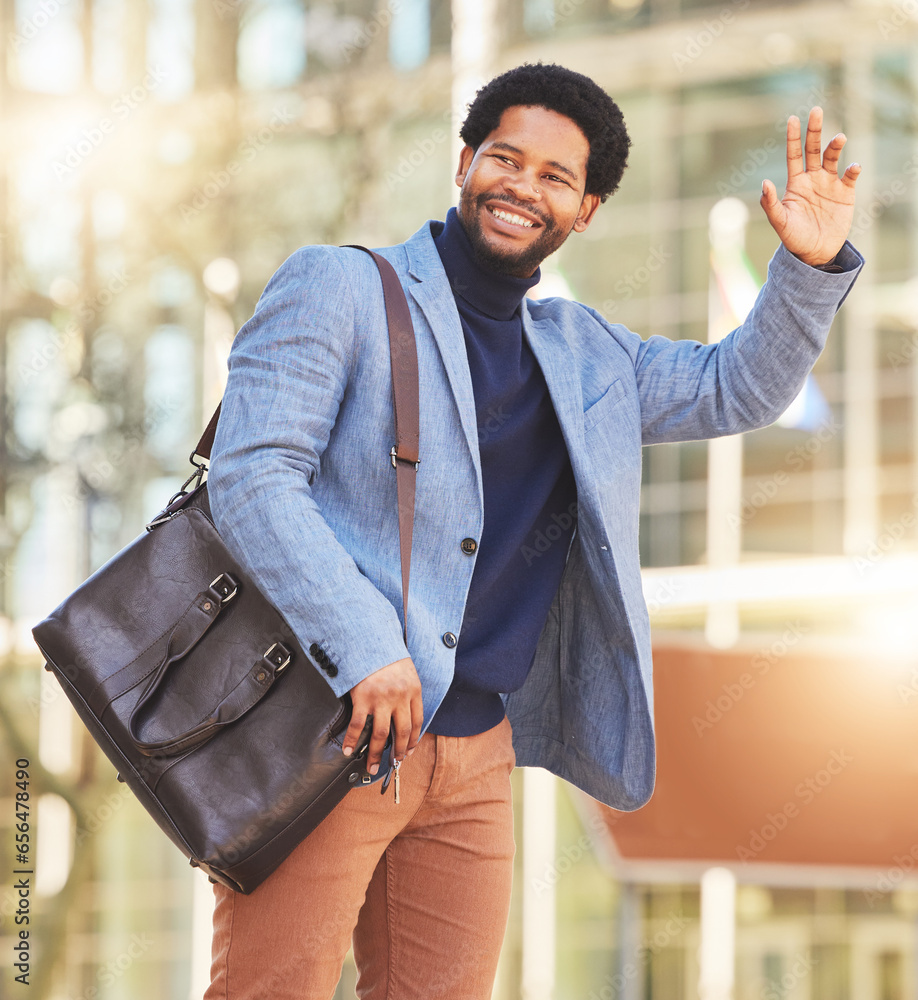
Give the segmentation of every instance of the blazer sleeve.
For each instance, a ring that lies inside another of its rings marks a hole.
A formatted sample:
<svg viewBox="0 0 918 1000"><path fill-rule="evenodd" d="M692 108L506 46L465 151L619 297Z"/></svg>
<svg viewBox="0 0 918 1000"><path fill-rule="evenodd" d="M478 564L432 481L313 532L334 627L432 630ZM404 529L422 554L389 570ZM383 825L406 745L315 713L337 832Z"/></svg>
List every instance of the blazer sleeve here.
<svg viewBox="0 0 918 1000"><path fill-rule="evenodd" d="M704 439L763 427L777 420L798 393L824 346L834 316L852 286L864 262L861 255L847 242L836 259L842 273L830 273L805 265L781 245L769 264L768 278L745 322L716 344L706 345L688 340L672 341L659 335L643 340L621 326L605 325L632 358L640 402L643 444Z"/></svg>
<svg viewBox="0 0 918 1000"><path fill-rule="evenodd" d="M329 527L311 491L353 368L356 341L354 299L348 277L333 247L304 247L292 255L271 278L252 316L236 336L229 360L229 373L208 476L208 491L215 524L229 548L287 622L304 648L317 641L338 671L326 679L339 697L372 672L408 655L397 610L363 574Z"/></svg>

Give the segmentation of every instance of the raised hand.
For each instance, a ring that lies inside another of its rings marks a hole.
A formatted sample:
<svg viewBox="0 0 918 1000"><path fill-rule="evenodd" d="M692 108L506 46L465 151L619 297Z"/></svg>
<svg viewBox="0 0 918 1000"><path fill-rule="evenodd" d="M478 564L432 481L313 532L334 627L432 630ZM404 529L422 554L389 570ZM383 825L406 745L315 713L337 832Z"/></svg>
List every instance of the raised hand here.
<svg viewBox="0 0 918 1000"><path fill-rule="evenodd" d="M770 223L787 249L804 262L814 266L827 263L834 258L845 242L853 220L855 184L861 170L860 164L851 164L839 178L838 165L840 154L847 140L841 132L833 138L821 156L823 113L821 108L815 107L809 113L805 149L801 146L801 124L798 117L790 116L787 126L787 184L783 199L779 201L775 185L769 180L764 180L760 203Z"/></svg>

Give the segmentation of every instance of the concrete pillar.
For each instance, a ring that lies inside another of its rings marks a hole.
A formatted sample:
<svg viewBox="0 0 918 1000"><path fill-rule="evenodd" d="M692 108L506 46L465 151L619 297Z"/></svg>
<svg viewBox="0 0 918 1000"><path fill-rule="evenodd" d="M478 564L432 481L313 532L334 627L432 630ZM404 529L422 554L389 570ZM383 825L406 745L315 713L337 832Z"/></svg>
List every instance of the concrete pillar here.
<svg viewBox="0 0 918 1000"><path fill-rule="evenodd" d="M701 921L699 994L700 1000L733 1000L735 959L735 927L736 881L734 875L727 868L711 868L703 874L701 882Z"/></svg>

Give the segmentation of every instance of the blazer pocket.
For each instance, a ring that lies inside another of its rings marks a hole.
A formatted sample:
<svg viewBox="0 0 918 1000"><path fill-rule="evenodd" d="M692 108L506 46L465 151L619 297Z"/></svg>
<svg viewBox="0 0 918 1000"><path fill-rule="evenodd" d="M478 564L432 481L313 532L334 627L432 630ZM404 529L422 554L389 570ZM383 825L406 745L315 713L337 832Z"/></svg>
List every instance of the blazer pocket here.
<svg viewBox="0 0 918 1000"><path fill-rule="evenodd" d="M609 387L603 395L584 412L584 428L588 431L610 414L617 404L625 396L625 387L620 379L616 379Z"/></svg>

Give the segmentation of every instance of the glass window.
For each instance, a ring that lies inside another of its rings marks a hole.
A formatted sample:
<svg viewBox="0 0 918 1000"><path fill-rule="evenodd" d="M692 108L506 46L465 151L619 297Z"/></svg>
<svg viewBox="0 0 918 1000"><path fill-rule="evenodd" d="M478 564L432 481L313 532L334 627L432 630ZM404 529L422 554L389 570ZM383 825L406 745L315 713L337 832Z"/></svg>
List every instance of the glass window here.
<svg viewBox="0 0 918 1000"><path fill-rule="evenodd" d="M194 70L193 66L195 29L193 0L152 0L150 17L147 27L147 45L148 67L156 72L154 94L160 101L176 101L189 94L194 84ZM139 86L144 78L140 68L129 69L129 83ZM131 78L135 73L139 79Z"/></svg>
<svg viewBox="0 0 918 1000"><path fill-rule="evenodd" d="M302 7L293 0L272 0L254 8L241 25L238 43L238 74L240 83L244 88L254 90L286 87L296 82L305 73L307 62L307 47L321 54L330 40L319 31L321 24L313 16L308 23L313 29L312 37L307 36L307 19Z"/></svg>
<svg viewBox="0 0 918 1000"><path fill-rule="evenodd" d="M430 46L430 19L429 0L403 0L393 12L389 29L389 56L391 64L400 71L413 69L425 62L429 54Z"/></svg>
<svg viewBox="0 0 918 1000"><path fill-rule="evenodd" d="M19 83L24 89L51 94L68 94L80 85L83 75L83 48L80 30L80 4L44 3L39 0L19 0L16 4L16 20L15 31L9 42Z"/></svg>

